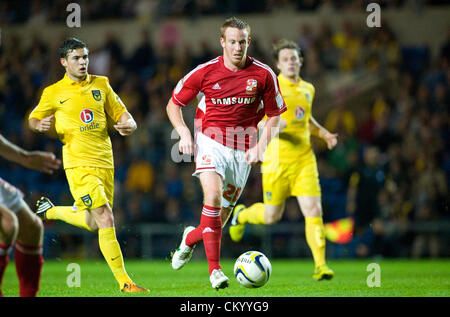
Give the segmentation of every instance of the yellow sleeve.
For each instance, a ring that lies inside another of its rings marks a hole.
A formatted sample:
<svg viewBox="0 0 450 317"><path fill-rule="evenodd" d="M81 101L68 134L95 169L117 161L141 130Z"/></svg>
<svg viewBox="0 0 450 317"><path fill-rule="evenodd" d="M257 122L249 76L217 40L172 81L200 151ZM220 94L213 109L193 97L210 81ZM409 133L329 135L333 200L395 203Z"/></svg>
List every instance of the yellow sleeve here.
<svg viewBox="0 0 450 317"><path fill-rule="evenodd" d="M113 90L109 83L109 79L106 79L106 93L105 110L108 115L115 121L113 122L117 122L122 114L128 110L120 98Z"/></svg>
<svg viewBox="0 0 450 317"><path fill-rule="evenodd" d="M315 96L315 89L314 85L311 84L311 95L312 93L311 100L311 105L313 101Z"/></svg>
<svg viewBox="0 0 450 317"><path fill-rule="evenodd" d="M31 112L29 116L29 118L35 118L39 120L40 120L53 114L56 110L54 106L51 90L47 86L43 91L42 95L38 104Z"/></svg>

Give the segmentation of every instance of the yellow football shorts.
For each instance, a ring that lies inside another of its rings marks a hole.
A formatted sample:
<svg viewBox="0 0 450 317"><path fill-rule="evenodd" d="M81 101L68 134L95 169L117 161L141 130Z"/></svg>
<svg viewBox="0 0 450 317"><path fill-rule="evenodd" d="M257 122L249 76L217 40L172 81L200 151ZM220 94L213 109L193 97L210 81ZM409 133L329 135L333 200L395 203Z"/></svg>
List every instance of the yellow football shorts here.
<svg viewBox="0 0 450 317"><path fill-rule="evenodd" d="M296 161L288 163L280 162L277 167L273 172L263 173L262 178L264 201L264 203L275 205L282 205L289 196L321 196L321 190L319 180L319 176L315 154L311 151L303 155ZM264 162L263 164L270 164L270 162Z"/></svg>
<svg viewBox="0 0 450 317"><path fill-rule="evenodd" d="M75 201L74 206L80 210L89 209L94 209L103 206L108 202L112 210L113 206L114 180L114 169L110 169L93 167L76 167L74 168L69 168L65 170L71 193Z"/></svg>

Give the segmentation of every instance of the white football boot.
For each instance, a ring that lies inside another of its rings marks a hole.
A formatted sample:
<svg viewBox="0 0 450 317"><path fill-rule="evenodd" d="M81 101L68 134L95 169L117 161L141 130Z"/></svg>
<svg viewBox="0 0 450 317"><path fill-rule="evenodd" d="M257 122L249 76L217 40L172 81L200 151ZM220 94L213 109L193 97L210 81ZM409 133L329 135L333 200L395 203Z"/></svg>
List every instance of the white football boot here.
<svg viewBox="0 0 450 317"><path fill-rule="evenodd" d="M177 250L173 253L172 258L172 268L176 270L177 270L181 269L191 258L196 245L190 247L185 244L186 237L188 233L189 233L196 228L192 226L189 226L185 228L183 233L182 240Z"/></svg>
<svg viewBox="0 0 450 317"><path fill-rule="evenodd" d="M210 277L210 281L212 285L213 288L217 290L220 289L227 288L229 285L229 278L226 276L224 274L221 269L217 269L213 270Z"/></svg>

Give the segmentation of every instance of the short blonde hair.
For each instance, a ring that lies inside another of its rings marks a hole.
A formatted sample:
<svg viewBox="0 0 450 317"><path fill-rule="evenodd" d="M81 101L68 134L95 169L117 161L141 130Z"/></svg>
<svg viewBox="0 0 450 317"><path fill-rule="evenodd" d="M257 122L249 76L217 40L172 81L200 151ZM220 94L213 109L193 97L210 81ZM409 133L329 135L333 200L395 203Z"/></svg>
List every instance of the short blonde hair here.
<svg viewBox="0 0 450 317"><path fill-rule="evenodd" d="M225 30L228 28L236 28L240 30L242 30L246 29L248 33L249 37L250 35L251 29L249 24L235 17L230 17L232 18L228 18L221 27L220 30L222 39L223 38L225 38Z"/></svg>

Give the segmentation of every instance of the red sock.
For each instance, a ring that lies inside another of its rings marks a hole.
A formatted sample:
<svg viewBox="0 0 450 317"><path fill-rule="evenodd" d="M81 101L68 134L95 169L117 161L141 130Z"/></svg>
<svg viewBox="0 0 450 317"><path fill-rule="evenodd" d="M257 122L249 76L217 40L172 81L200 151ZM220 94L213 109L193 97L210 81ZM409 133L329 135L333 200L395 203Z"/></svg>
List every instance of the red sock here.
<svg viewBox="0 0 450 317"><path fill-rule="evenodd" d="M201 218L202 234L206 257L208 262L209 268L209 275L215 269L220 269L220 250L221 240L222 226L220 214L220 208L208 206L204 205Z"/></svg>
<svg viewBox="0 0 450 317"><path fill-rule="evenodd" d="M16 271L19 279L20 297L35 297L39 289L39 285L41 273L42 268L44 261L42 254L42 246L26 246L22 244L17 241L15 249L15 259Z"/></svg>
<svg viewBox="0 0 450 317"><path fill-rule="evenodd" d="M190 232L186 237L185 244L190 247L191 247L199 242L203 240L203 231L205 227L205 223L204 222L206 218L202 217L204 216L203 210L204 211L206 207L206 210L211 210L214 215L218 212L217 211L218 209L220 213L220 208L207 206L206 205L203 207L202 214L200 224L200 225ZM208 213L208 211L205 212Z"/></svg>
<svg viewBox="0 0 450 317"><path fill-rule="evenodd" d="M208 262L210 275L214 269L220 269L220 250L222 227L220 212L221 208L204 205L202 212L200 224L197 228L191 231L187 236L185 242L187 246L192 246L202 240L204 244L205 252Z"/></svg>
<svg viewBox="0 0 450 317"><path fill-rule="evenodd" d="M190 247L191 247L196 244L202 240L202 228L200 225L197 227L189 233L186 237L185 244Z"/></svg>
<svg viewBox="0 0 450 317"><path fill-rule="evenodd" d="M7 266L9 261L8 250L9 250L9 246L5 245L0 243L0 298L2 295L1 289L2 281L3 277Z"/></svg>

